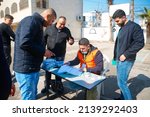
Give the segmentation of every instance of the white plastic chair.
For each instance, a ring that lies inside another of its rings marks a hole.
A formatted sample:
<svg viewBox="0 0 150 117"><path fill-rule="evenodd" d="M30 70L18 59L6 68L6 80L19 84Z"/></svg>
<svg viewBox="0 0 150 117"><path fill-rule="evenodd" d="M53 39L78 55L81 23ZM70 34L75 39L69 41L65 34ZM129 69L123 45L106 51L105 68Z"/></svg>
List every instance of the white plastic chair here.
<svg viewBox="0 0 150 117"><path fill-rule="evenodd" d="M104 69L101 75L105 76L106 78L106 73L109 72L110 68L110 59L108 57L108 55L107 57L104 53L103 56ZM101 83L101 95L104 95L104 83L105 82Z"/></svg>

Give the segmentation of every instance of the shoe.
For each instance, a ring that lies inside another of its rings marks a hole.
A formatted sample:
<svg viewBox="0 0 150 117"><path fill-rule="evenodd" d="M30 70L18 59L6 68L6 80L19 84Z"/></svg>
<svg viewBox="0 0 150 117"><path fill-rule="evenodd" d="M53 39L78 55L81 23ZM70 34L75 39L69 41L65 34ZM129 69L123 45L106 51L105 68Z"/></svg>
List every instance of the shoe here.
<svg viewBox="0 0 150 117"><path fill-rule="evenodd" d="M64 92L64 88L62 82L58 81L53 82L51 83L51 87L53 91L59 94L62 94Z"/></svg>
<svg viewBox="0 0 150 117"><path fill-rule="evenodd" d="M58 93L61 94L64 92L64 88L62 83L60 83L57 90Z"/></svg>
<svg viewBox="0 0 150 117"><path fill-rule="evenodd" d="M44 87L41 91L42 94L45 94L47 91L46 87ZM50 87L47 88L50 89Z"/></svg>
<svg viewBox="0 0 150 117"><path fill-rule="evenodd" d="M120 97L118 98L114 98L114 100L122 100Z"/></svg>

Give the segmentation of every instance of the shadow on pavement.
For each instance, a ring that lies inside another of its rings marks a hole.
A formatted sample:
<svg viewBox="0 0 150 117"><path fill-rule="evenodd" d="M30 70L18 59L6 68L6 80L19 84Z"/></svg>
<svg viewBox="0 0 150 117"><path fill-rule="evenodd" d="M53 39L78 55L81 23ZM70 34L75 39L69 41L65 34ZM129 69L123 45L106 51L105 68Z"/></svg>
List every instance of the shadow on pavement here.
<svg viewBox="0 0 150 117"><path fill-rule="evenodd" d="M120 96L120 92L117 84L117 79L115 75L109 75L111 76L107 76L107 78L104 82L104 96L109 99L113 99L119 97Z"/></svg>
<svg viewBox="0 0 150 117"><path fill-rule="evenodd" d="M83 100L84 98L85 92L83 91L79 91L77 96L76 93L76 92L67 88L64 87L64 92L62 94L54 93L55 94L49 93L47 98L46 92L45 94L40 93L37 95L37 99L40 100Z"/></svg>
<svg viewBox="0 0 150 117"><path fill-rule="evenodd" d="M131 91L131 95L132 94L134 100L138 99L136 98L139 93L145 88L146 88L150 87L150 77L148 77L143 74L139 74L139 75L133 78L129 79L128 84L129 82L129 87Z"/></svg>
<svg viewBox="0 0 150 117"><path fill-rule="evenodd" d="M143 90L146 88L150 87L150 77L146 76L143 74L139 74L139 75L135 77L128 80L128 82L129 88L133 97L133 100L136 100L137 99L137 95ZM120 92L119 88L117 84L117 80L116 76L115 76L111 75L113 76L108 76L108 77L105 82L104 96L108 98L108 99L112 99L116 98L120 96Z"/></svg>

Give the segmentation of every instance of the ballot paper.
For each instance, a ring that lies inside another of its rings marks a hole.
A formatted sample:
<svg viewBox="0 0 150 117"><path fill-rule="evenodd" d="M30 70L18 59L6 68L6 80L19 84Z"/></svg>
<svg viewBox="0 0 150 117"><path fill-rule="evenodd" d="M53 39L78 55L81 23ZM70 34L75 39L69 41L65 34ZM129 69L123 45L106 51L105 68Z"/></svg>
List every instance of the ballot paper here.
<svg viewBox="0 0 150 117"><path fill-rule="evenodd" d="M73 66L64 65L60 67L58 71L58 73L66 73L71 74L76 76L80 76L82 74L82 70L81 72L79 68L71 67Z"/></svg>

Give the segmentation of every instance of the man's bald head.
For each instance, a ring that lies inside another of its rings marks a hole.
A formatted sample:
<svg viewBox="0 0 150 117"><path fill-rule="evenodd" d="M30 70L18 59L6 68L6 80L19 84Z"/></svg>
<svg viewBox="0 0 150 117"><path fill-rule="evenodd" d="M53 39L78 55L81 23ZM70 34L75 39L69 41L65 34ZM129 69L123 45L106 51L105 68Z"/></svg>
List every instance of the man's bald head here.
<svg viewBox="0 0 150 117"><path fill-rule="evenodd" d="M44 10L41 14L41 15L44 19L45 21L44 26L47 27L47 26L52 24L55 20L57 17L55 10L51 8Z"/></svg>
<svg viewBox="0 0 150 117"><path fill-rule="evenodd" d="M60 16L58 19L56 26L58 29L63 29L65 27L66 23L66 17L64 16Z"/></svg>

